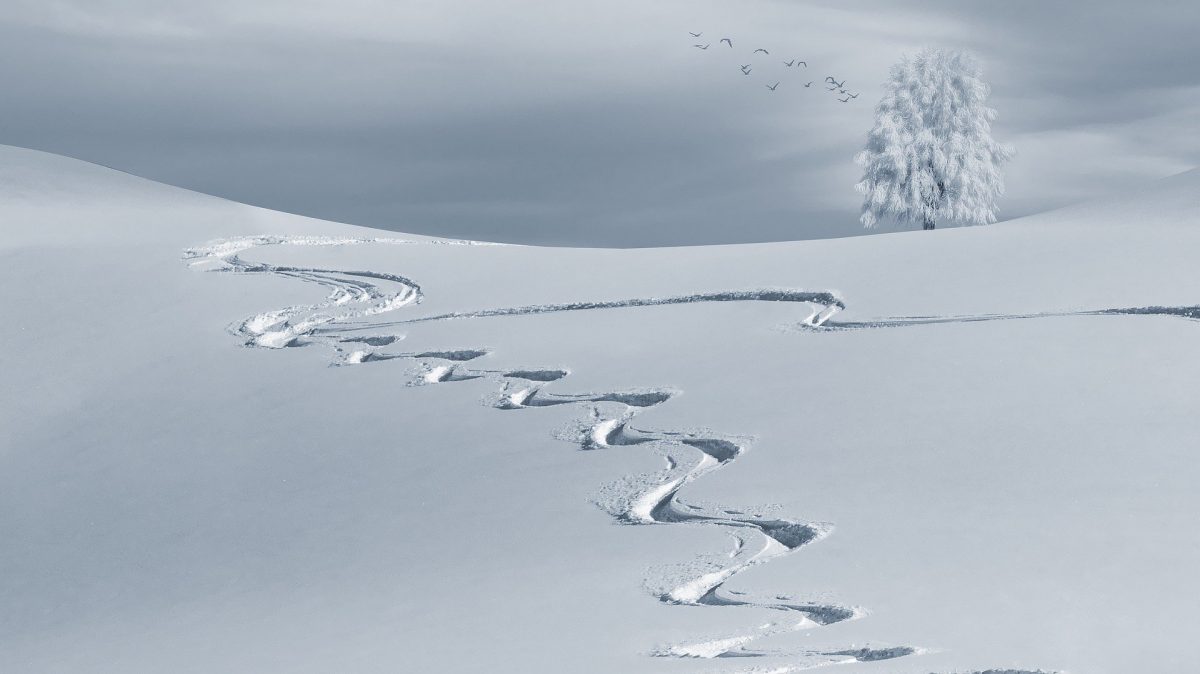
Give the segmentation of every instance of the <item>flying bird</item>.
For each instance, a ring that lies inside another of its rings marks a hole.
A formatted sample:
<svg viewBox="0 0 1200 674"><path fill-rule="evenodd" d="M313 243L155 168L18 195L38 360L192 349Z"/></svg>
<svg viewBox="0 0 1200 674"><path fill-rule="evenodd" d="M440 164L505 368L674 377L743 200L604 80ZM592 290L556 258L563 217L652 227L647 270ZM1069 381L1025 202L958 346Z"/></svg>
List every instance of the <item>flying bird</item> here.
<svg viewBox="0 0 1200 674"><path fill-rule="evenodd" d="M837 88L844 88L845 81L838 82L832 77L827 77L826 80L832 84Z"/></svg>
<svg viewBox="0 0 1200 674"><path fill-rule="evenodd" d="M698 33L692 32L689 31L691 36L695 38L702 36L703 32Z"/></svg>
<svg viewBox="0 0 1200 674"><path fill-rule="evenodd" d="M803 85L805 88L809 88L814 82L811 81Z"/></svg>
<svg viewBox="0 0 1200 674"><path fill-rule="evenodd" d="M752 69L747 67L742 67L742 71L744 75L749 75L752 71Z"/></svg>
<svg viewBox="0 0 1200 674"><path fill-rule="evenodd" d="M807 63L804 61L797 61L798 64L803 65L806 69L807 67Z"/></svg>
<svg viewBox="0 0 1200 674"><path fill-rule="evenodd" d="M779 82L777 82L773 85L767 85L766 89L767 88L772 91L776 91L775 90L779 84Z"/></svg>
<svg viewBox="0 0 1200 674"><path fill-rule="evenodd" d="M860 95L858 94L850 94L848 93L846 94L848 98L855 99Z"/></svg>
<svg viewBox="0 0 1200 674"><path fill-rule="evenodd" d="M732 42L730 38L722 38L720 41L728 44L731 49L732 47Z"/></svg>
<svg viewBox="0 0 1200 674"><path fill-rule="evenodd" d="M769 52L765 49L760 48L751 53L756 53L761 52L769 56Z"/></svg>
<svg viewBox="0 0 1200 674"><path fill-rule="evenodd" d="M791 61L786 61L782 62L784 63L786 67L793 67L795 63L795 59Z"/></svg>
<svg viewBox="0 0 1200 674"><path fill-rule="evenodd" d="M698 44L694 44L693 47L698 48L702 50L706 50L708 49L710 45L708 44L702 45Z"/></svg>
<svg viewBox="0 0 1200 674"><path fill-rule="evenodd" d="M837 99L841 102L845 103L849 102L850 98L848 95L846 98L843 98Z"/></svg>

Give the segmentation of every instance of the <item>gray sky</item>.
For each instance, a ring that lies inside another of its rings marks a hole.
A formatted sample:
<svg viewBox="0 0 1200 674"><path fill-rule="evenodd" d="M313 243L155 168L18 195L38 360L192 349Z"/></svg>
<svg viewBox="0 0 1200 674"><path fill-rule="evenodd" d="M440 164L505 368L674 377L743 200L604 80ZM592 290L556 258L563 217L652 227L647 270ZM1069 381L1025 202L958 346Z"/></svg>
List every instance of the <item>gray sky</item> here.
<svg viewBox="0 0 1200 674"><path fill-rule="evenodd" d="M1200 164L1200 41L1200 2L1090 0L1077 2L935 0L840 2L745 0L338 0L197 0L187 3L141 0L0 0L0 74L5 97L1 142L71 155L163 181L271 208L398 230L519 242L617 246L793 239L860 234L854 154L864 142L888 67L902 54L928 44L970 48L981 57L999 115L993 134L1017 147L1001 209L1002 220L1119 190L1129 183L1165 176ZM862 97L842 105L819 87L824 75L835 75ZM694 50L688 31L703 31L709 51ZM778 57L805 59L809 70L785 69ZM771 58L749 55L756 46L771 50ZM717 42L724 35L735 39L733 51ZM742 63L755 64L749 78L737 70Z"/></svg>

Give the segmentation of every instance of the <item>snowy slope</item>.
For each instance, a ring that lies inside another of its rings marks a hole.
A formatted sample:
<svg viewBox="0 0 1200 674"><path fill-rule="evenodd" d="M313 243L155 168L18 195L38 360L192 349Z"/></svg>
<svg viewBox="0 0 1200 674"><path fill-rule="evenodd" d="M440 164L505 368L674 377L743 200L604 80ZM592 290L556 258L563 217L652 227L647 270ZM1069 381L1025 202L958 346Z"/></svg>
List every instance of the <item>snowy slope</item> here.
<svg viewBox="0 0 1200 674"><path fill-rule="evenodd" d="M1123 200L1066 209L992 227L780 244L636 250L547 249L440 241L311 220L205 197L60 157L4 147L0 151L3 299L0 506L0 670L41 672L482 671L787 672L841 662L841 672L1179 672L1192 668L1200 537L1192 524L1199 467L1193 410L1200 275L1195 270L1200 173L1181 174Z"/></svg>

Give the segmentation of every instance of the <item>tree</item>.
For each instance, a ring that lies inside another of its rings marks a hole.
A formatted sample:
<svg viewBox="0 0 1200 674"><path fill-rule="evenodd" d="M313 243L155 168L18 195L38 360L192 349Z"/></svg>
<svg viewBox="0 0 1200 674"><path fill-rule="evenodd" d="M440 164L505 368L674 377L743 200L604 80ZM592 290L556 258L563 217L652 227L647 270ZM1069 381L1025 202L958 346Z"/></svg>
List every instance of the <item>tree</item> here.
<svg viewBox="0 0 1200 674"><path fill-rule="evenodd" d="M866 227L873 227L881 217L890 216L902 222L921 222L926 230L933 229L937 220L968 224L995 223L997 208L994 200L1005 191L1000 167L1014 155L1013 147L993 140L990 125L997 112L984 104L991 88L982 81L978 62L970 53L926 48L914 58L906 57L892 67L884 96L876 108L876 120L865 149L854 158L865 172L856 189L864 195L861 220Z"/></svg>

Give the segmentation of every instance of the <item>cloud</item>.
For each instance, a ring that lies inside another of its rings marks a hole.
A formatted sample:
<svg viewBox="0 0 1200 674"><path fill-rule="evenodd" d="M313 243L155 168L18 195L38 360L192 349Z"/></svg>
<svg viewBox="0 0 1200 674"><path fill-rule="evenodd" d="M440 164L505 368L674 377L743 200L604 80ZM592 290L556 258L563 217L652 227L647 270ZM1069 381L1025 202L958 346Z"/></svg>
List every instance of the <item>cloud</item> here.
<svg viewBox="0 0 1200 674"><path fill-rule="evenodd" d="M995 135L1018 146L1002 218L1089 197L1196 163L1200 148L1184 139L1200 105L1196 47L1186 34L1198 10L1180 3L1003 3L861 3L689 0L584 2L451 0L213 1L169 8L151 0L16 2L0 21L0 80L6 84L6 141L90 159L164 181L271 207L362 224L514 241L590 245L659 245L860 234L853 155L864 141L887 69L902 53L930 43L971 48L982 55L1000 115ZM863 93L855 105L839 104L816 83L831 73ZM703 31L710 50L694 50L688 31ZM783 57L808 60L809 70L784 68ZM771 58L748 54L757 45L772 50ZM726 34L736 39L734 51L717 43ZM746 78L737 67L749 61L756 71Z"/></svg>
<svg viewBox="0 0 1200 674"><path fill-rule="evenodd" d="M202 35L195 25L176 12L165 12L151 5L131 7L124 3L99 1L84 3L72 2L68 0L40 0L33 2L19 0L7 8L4 22L13 25L35 27L56 33L88 38L117 39L149 39L153 40L198 38Z"/></svg>

